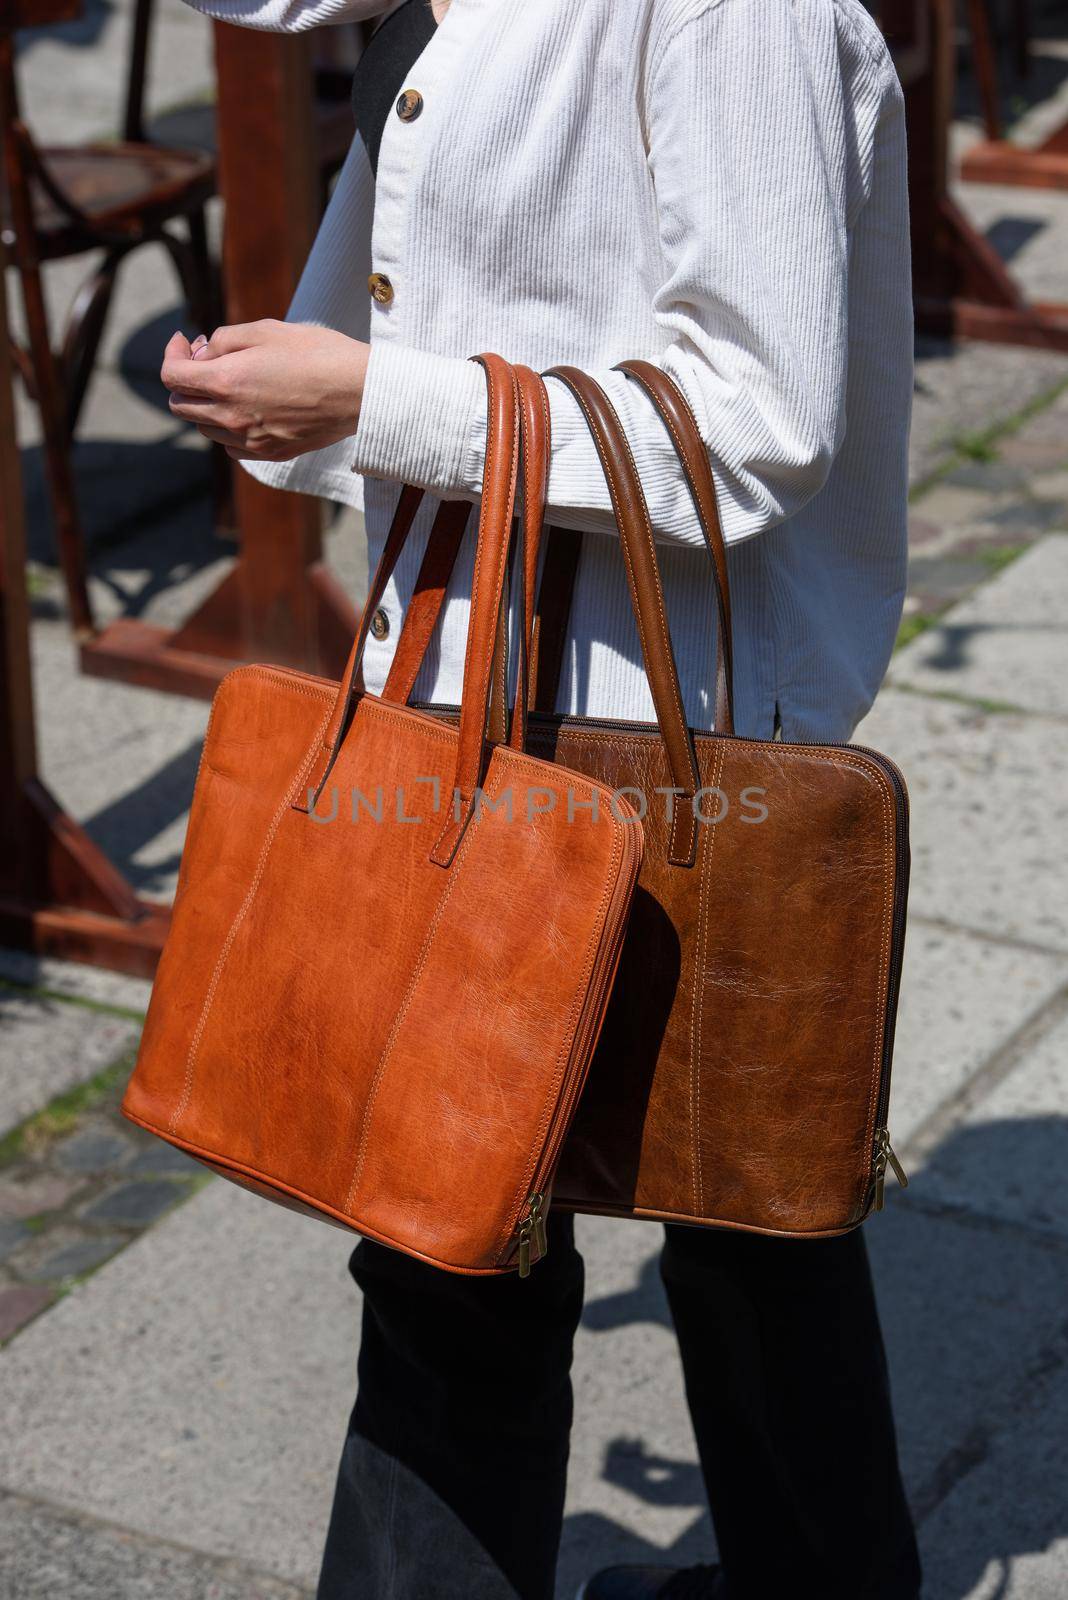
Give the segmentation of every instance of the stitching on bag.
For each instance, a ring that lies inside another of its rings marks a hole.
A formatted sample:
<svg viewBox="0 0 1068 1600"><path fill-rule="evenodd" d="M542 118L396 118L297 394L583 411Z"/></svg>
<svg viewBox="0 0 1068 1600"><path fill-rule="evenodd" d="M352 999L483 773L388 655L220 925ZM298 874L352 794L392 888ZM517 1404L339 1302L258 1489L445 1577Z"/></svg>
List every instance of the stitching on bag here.
<svg viewBox="0 0 1068 1600"><path fill-rule="evenodd" d="M701 884L698 926L698 946L694 975L693 1010L691 1037L691 1134L694 1189L697 1215L701 1215L704 1207L703 1190L703 1174L700 1138L704 981L712 857L719 824L714 822L707 830L710 836L700 858ZM713 789L720 788L726 753L725 745L720 747L718 760L713 773Z"/></svg>
<svg viewBox="0 0 1068 1600"><path fill-rule="evenodd" d="M168 1126L173 1134L186 1113L191 1098L196 1057L221 975L238 929L248 912L258 891L268 854L279 827L315 758L317 745L322 735L323 723L319 724L311 746L276 810L261 848L250 887L234 919L216 963L187 1058L182 1096Z"/></svg>
<svg viewBox="0 0 1068 1600"><path fill-rule="evenodd" d="M436 932L459 878L459 868L471 845L475 830L469 826L459 851L450 866L449 879L427 930L417 962L377 1064L368 1093L361 1121L361 1131L356 1163L344 1203L345 1213L351 1213L365 1160L370 1121L379 1087L398 1035L425 967ZM496 793L490 798L497 799Z"/></svg>
<svg viewBox="0 0 1068 1600"><path fill-rule="evenodd" d="M577 791L588 801L595 792L605 798L611 809L611 804L617 797L617 791L584 773L579 773L565 766L533 756L526 752L517 751L506 745L498 745L494 747L494 757L522 769L532 760L539 764L551 767L554 774L581 778L587 788ZM576 793L575 785L569 785L573 795ZM620 826L631 826L634 824L620 823ZM613 811L613 819L618 821Z"/></svg>

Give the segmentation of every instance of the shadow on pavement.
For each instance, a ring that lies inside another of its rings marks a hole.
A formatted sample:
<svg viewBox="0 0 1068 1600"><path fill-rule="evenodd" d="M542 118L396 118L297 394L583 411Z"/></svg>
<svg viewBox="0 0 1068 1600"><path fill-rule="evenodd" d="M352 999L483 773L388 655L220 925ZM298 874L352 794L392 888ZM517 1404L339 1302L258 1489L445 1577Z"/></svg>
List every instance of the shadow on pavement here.
<svg viewBox="0 0 1068 1600"><path fill-rule="evenodd" d="M1068 1117L1040 1116L968 1125L955 1131L936 1149L904 1195L892 1194L886 1212L865 1225L893 1376L903 1467L919 1525L926 1572L925 1600L997 1600L1009 1592L1015 1559L1041 1554L1068 1537L1068 1300L1068 1214L1059 1179L1068 1145ZM665 1459L648 1440L616 1436L606 1450L601 1476L650 1507L693 1507L694 1521L670 1549L662 1549L604 1515L577 1514L565 1524L557 1595L569 1600L583 1577L605 1565L628 1561L686 1565L714 1558L699 1471L692 1462ZM583 1326L596 1333L646 1321L671 1326L654 1254L632 1289L587 1302Z"/></svg>

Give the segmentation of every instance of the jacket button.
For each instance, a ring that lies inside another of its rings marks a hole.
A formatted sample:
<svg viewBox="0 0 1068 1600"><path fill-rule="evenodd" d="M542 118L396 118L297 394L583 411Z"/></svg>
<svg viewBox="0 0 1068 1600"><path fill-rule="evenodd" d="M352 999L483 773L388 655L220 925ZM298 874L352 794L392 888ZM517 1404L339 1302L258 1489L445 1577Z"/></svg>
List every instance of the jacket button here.
<svg viewBox="0 0 1068 1600"><path fill-rule="evenodd" d="M396 113L403 122L411 122L417 119L421 113L424 105L423 97L420 92L414 89L406 89L401 94L396 103Z"/></svg>
<svg viewBox="0 0 1068 1600"><path fill-rule="evenodd" d="M372 636L377 640L383 640L388 637L390 630L390 624L388 615L383 609L378 608L373 615L371 625Z"/></svg>
<svg viewBox="0 0 1068 1600"><path fill-rule="evenodd" d="M390 305L394 298L394 291L392 283L388 277L380 273L372 273L368 279L368 287L372 297L379 305Z"/></svg>

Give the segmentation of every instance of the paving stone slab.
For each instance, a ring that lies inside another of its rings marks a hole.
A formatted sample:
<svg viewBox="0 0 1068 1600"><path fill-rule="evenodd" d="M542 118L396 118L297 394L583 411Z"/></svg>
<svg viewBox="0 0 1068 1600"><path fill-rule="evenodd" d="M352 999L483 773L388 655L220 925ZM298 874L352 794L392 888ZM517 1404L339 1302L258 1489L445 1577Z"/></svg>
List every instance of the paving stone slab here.
<svg viewBox="0 0 1068 1600"><path fill-rule="evenodd" d="M345 1267L351 1243L343 1234L219 1182L173 1213L59 1303L6 1349L0 1394L1 1484L151 1535L245 1562L287 1581L314 1585L340 1448L355 1382L357 1299Z"/></svg>
<svg viewBox="0 0 1068 1600"><path fill-rule="evenodd" d="M47 1173L43 1173L26 1178L7 1176L0 1178L0 1219L26 1219L57 1210L82 1186L82 1179Z"/></svg>
<svg viewBox="0 0 1068 1600"><path fill-rule="evenodd" d="M1017 415L1022 408L1046 395L1068 376L1068 356L968 341L954 345L951 341L922 336L917 341L916 376L910 444L910 477L915 483L942 464L962 436L983 432ZM1050 466L1064 457L1046 451L1044 458ZM980 186L969 186L969 201Z"/></svg>
<svg viewBox="0 0 1068 1600"><path fill-rule="evenodd" d="M0 1261L4 1261L26 1241L33 1236L31 1231L23 1221L4 1219L0 1221Z"/></svg>
<svg viewBox="0 0 1068 1600"><path fill-rule="evenodd" d="M1068 1238L1068 1189L1062 1179L1068 1147L1068 1004L1060 1017L1000 1082L968 1109L958 1126L945 1139L922 1177L924 1190L950 1204L961 1205Z"/></svg>
<svg viewBox="0 0 1068 1600"><path fill-rule="evenodd" d="M191 1551L130 1535L126 1530L83 1518L16 1496L0 1495L0 1590L8 1600L311 1600L310 1592L243 1569L232 1563L217 1562Z"/></svg>
<svg viewBox="0 0 1068 1600"><path fill-rule="evenodd" d="M1062 1600L1068 1590L1068 1500L1063 1491L1068 1479L1068 1373L1063 1366L1036 1382L1030 1395L1021 1396L1019 1423L1006 1432L976 1441L982 1458L921 1529L921 1545L926 1573L925 1600Z"/></svg>
<svg viewBox="0 0 1068 1600"><path fill-rule="evenodd" d="M896 1035L889 1122L896 1148L903 1150L938 1108L959 1094L987 1060L1068 982L1068 959L1005 944L951 928L928 924L914 918L907 932Z"/></svg>
<svg viewBox="0 0 1068 1600"><path fill-rule="evenodd" d="M35 1286L14 1285L0 1288L0 1344L10 1338L49 1305L52 1299L52 1292L47 1288Z"/></svg>
<svg viewBox="0 0 1068 1600"><path fill-rule="evenodd" d="M131 1160L124 1163L123 1172L131 1176L172 1176L189 1177L204 1176L205 1167L181 1150L162 1141L158 1140L143 1149Z"/></svg>
<svg viewBox="0 0 1068 1600"><path fill-rule="evenodd" d="M150 980L128 976L81 963L39 956L29 952L0 947L0 980L19 985L141 1012L146 1011L151 988Z"/></svg>
<svg viewBox="0 0 1068 1600"><path fill-rule="evenodd" d="M935 920L946 920L986 934L1068 952L1068 903L1064 842L1068 835L1068 726L1051 719L993 713L888 688L856 732L856 740L881 750L901 766L909 788L912 808L911 912Z"/></svg>
<svg viewBox="0 0 1068 1600"><path fill-rule="evenodd" d="M1068 715L1068 537L1051 534L960 603L895 656L888 682L931 692L949 692L978 700L1005 702L1031 711Z"/></svg>
<svg viewBox="0 0 1068 1600"><path fill-rule="evenodd" d="M70 1173L89 1174L107 1171L121 1162L134 1148L132 1142L106 1123L90 1122L56 1144L51 1157L57 1165Z"/></svg>
<svg viewBox="0 0 1068 1600"><path fill-rule="evenodd" d="M138 1026L127 1019L89 1010L82 1006L0 987L0 1136L48 1104L53 1098L94 1076L136 1045Z"/></svg>
<svg viewBox="0 0 1068 1600"><path fill-rule="evenodd" d="M2 1473L7 1487L258 1566L288 1581L313 1585L338 1448L351 1398L357 1337L357 1299L344 1269L349 1243L331 1231L219 1183L173 1215L18 1337L5 1353L0 1432L11 1444ZM589 1274L589 1300L576 1354L577 1423L559 1594L568 1599L589 1567L642 1554L689 1561L708 1557L711 1548L675 1350L656 1273L657 1226L582 1219L579 1228ZM912 1486L922 1495L949 1454L1062 1318L1062 1288L1068 1256L1060 1246L893 1204L869 1229L898 1396L904 1457Z"/></svg>
<svg viewBox="0 0 1068 1600"><path fill-rule="evenodd" d="M22 1275L31 1281L47 1283L62 1283L65 1279L79 1277L97 1268L116 1253L127 1242L125 1236L116 1234L93 1234L78 1238L72 1238L58 1248L42 1254L32 1267L21 1266Z"/></svg>
<svg viewBox="0 0 1068 1600"><path fill-rule="evenodd" d="M88 1220L128 1227L145 1227L154 1222L188 1192L184 1187L162 1179L141 1179L127 1182L110 1189L82 1209L81 1215Z"/></svg>

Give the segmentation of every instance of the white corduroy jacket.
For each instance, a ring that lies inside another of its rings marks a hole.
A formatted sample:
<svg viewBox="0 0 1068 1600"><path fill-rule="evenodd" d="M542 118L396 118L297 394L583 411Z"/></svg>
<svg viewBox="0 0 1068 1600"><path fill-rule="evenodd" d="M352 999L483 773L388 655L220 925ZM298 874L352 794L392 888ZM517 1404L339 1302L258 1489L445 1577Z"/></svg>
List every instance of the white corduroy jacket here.
<svg viewBox="0 0 1068 1600"><path fill-rule="evenodd" d="M384 602L390 633L367 650L367 686L382 686L438 496L478 498L485 439L484 377L468 356L488 348L539 369L564 361L590 370L607 389L623 419L650 502L688 715L695 727L711 725L713 652L710 572L671 443L645 396L611 366L628 355L658 360L683 387L697 415L719 491L733 587L738 731L791 738L847 738L873 699L891 651L905 588L908 423L912 388L912 326L902 92L879 30L858 0L455 0L409 78L424 100L417 120L388 119L375 184L361 141L355 140L289 311L290 319L329 325L372 344L366 389L354 438L288 463L253 466L264 481L357 504L364 499L372 563L378 557L401 481L431 492ZM553 522L586 532L558 709L646 719L652 712L604 477L574 400L551 380L552 455L549 492ZM250 27L294 31L391 9L381 0L193 0L211 15ZM416 695L453 702L459 695L473 551L469 534ZM370 299L368 274L386 274L395 292L388 307Z"/></svg>

